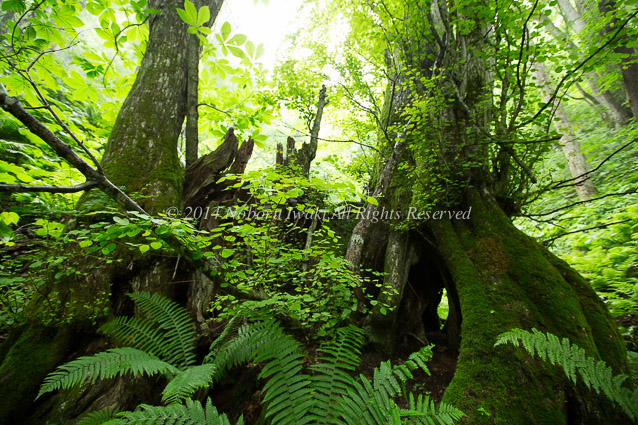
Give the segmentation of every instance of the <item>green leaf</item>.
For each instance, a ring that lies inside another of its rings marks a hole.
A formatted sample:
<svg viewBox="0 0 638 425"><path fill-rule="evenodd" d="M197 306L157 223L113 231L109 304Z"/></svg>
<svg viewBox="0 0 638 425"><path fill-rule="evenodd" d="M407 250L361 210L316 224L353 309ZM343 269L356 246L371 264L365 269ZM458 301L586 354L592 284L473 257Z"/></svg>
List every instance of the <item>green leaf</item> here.
<svg viewBox="0 0 638 425"><path fill-rule="evenodd" d="M21 13L25 11L26 9L26 5L24 1L22 0L4 0L2 3L2 11L9 11L17 13Z"/></svg>
<svg viewBox="0 0 638 425"><path fill-rule="evenodd" d="M114 215L113 219L115 222L123 226L126 226L130 224L129 220L126 218L122 218L115 216Z"/></svg>
<svg viewBox="0 0 638 425"><path fill-rule="evenodd" d="M139 246L139 251L140 249L141 253L144 253L150 250L150 249L149 245L144 244L144 245Z"/></svg>
<svg viewBox="0 0 638 425"><path fill-rule="evenodd" d="M176 9L177 12L180 18L186 23L190 25L191 25L191 27L196 25L196 21L194 22L189 21L189 17L187 13L184 10L180 9Z"/></svg>
<svg viewBox="0 0 638 425"><path fill-rule="evenodd" d="M104 255L107 255L114 251L117 247L118 246L114 243L111 243L109 244L101 250Z"/></svg>
<svg viewBox="0 0 638 425"><path fill-rule="evenodd" d="M254 56L255 52L255 48L254 43L252 43L249 39L246 43L246 50L249 56L252 57Z"/></svg>
<svg viewBox="0 0 638 425"><path fill-rule="evenodd" d="M7 224L5 225L17 224L19 220L19 215L13 212L3 212L1 213L0 214L0 222Z"/></svg>
<svg viewBox="0 0 638 425"><path fill-rule="evenodd" d="M221 36L223 41L225 41L228 37L231 31L231 26L228 22L224 22L221 29Z"/></svg>
<svg viewBox="0 0 638 425"><path fill-rule="evenodd" d="M223 249L222 253L221 254L222 258L227 258L233 255L234 251L230 249Z"/></svg>
<svg viewBox="0 0 638 425"><path fill-rule="evenodd" d="M245 43L247 39L247 36L243 34L235 34L228 42L239 46Z"/></svg>
<svg viewBox="0 0 638 425"><path fill-rule="evenodd" d="M244 52L241 48L229 45L230 46L227 46L229 51L235 56L241 59L246 57Z"/></svg>
<svg viewBox="0 0 638 425"><path fill-rule="evenodd" d="M199 11L197 17L197 26L200 27L207 23L209 21L210 17L210 10L208 6L204 6L199 9Z"/></svg>
<svg viewBox="0 0 638 425"><path fill-rule="evenodd" d="M151 248L156 249L158 249L162 247L162 243L157 241L155 242L153 242L150 244Z"/></svg>
<svg viewBox="0 0 638 425"><path fill-rule="evenodd" d="M376 206L378 206L378 202L377 199L371 196L368 196L367 198L367 202Z"/></svg>
<svg viewBox="0 0 638 425"><path fill-rule="evenodd" d="M260 43L257 48L256 52L255 59L259 59L264 53L265 50L264 47L263 43Z"/></svg>

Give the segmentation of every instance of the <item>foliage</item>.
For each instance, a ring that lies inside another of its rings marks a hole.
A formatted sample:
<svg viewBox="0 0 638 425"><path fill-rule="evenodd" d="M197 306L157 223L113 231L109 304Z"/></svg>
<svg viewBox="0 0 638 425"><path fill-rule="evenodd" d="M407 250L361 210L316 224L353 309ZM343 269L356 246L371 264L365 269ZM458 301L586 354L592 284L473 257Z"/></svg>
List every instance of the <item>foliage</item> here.
<svg viewBox="0 0 638 425"><path fill-rule="evenodd" d="M134 424L163 425L169 423L175 425L231 425L225 413L220 414L212 404L209 398L204 406L198 401L187 400L185 405L178 405L174 404L167 406L159 406L141 405L135 412L123 412L118 415L123 418L120 420L111 421L104 423L109 425L124 424ZM237 425L244 423L240 420Z"/></svg>
<svg viewBox="0 0 638 425"><path fill-rule="evenodd" d="M70 388L84 383L88 376L92 381L130 374L136 376L140 374L153 375L160 374L172 377L195 363L195 326L184 308L172 301L159 295L146 292L136 292L128 295L146 317L119 317L107 323L100 328L101 332L112 337L127 347L116 348L90 356L84 356L63 365L47 376L40 390L38 397L47 392L63 388Z"/></svg>
<svg viewBox="0 0 638 425"><path fill-rule="evenodd" d="M144 374L149 376L158 374L173 375L178 371L175 367L151 354L140 350L128 347L116 348L90 356L84 356L63 365L47 376L40 390L38 397L48 392L60 389L67 389L84 383L89 376L93 383L97 379L107 379L130 373L134 376Z"/></svg>
<svg viewBox="0 0 638 425"><path fill-rule="evenodd" d="M561 339L550 333L544 333L534 329L530 332L519 329L514 329L499 336L495 345L501 345L509 343L522 347L532 355L536 355L544 361L561 366L564 370L567 377L575 384L577 380L576 371L588 388L603 394L615 403L634 421L638 421L638 389L631 390L623 385L628 375L614 375L610 367L605 362L586 355L583 349L573 344L566 338Z"/></svg>
<svg viewBox="0 0 638 425"><path fill-rule="evenodd" d="M100 327L101 332L112 337L121 344L147 352L180 369L192 366L195 362L195 355L194 348L197 337L194 324L185 309L178 304L158 294L151 294L147 292L135 292L128 295L145 317L120 317Z"/></svg>
<svg viewBox="0 0 638 425"><path fill-rule="evenodd" d="M285 314L302 325L316 330L318 338L324 336L337 326L345 322L357 305L353 290L361 285L361 277L353 273L341 253L344 246L340 236L330 228L330 220L339 217L349 218L356 205L352 204L362 198L352 184L324 182L318 179L307 180L298 176L290 176L276 170L261 172L249 172L240 179L234 176L223 177L218 183L229 180L238 182L230 187L241 187L249 192L250 198L245 204L240 203L227 209L221 208L220 217L232 220L232 225L224 226L224 234L213 247L221 258L224 275L222 286L231 285L244 289L264 290L270 297L264 301L240 301L231 296L220 296L212 303L220 321L238 314L249 315L266 307L274 314ZM308 235L312 222L316 222L316 231ZM306 244L311 236L311 246Z"/></svg>
<svg viewBox="0 0 638 425"><path fill-rule="evenodd" d="M274 423L299 425L307 423L362 424L412 423L417 424L451 424L464 415L458 410L442 403L438 408L427 397L414 395L406 390L405 383L413 377L412 371L419 368L427 372L425 362L431 358L431 345L411 355L405 363L395 366L385 361L374 373L372 381L361 374L357 380L350 375L358 367L360 351L364 339L362 330L353 326L337 329L335 340L324 344L319 350L321 354L318 363L311 365L312 376L302 372L306 355L301 345L281 328L273 318L237 326L239 318L231 321L223 333L213 344L203 364L196 366L181 365L181 370L151 353L129 347L111 349L88 357L82 357L63 365L47 377L40 390L38 397L47 392L83 384L89 376L92 380L116 377L126 373L151 375L163 374L170 380L162 395L167 406L140 405L135 412L119 412L116 419L108 412L95 413L85 418L88 423L98 423L102 420L109 424L140 423L161 423L171 417L174 423L228 424L226 415L219 415L208 398L205 407L190 399L198 389L210 387L232 367L248 362L265 363L258 377L267 381L263 388L264 418ZM158 338L156 329L170 334L166 346L177 345L190 339L192 329L183 322L185 310L171 301L156 295L140 292L130 296L156 327L152 330L147 323L117 320L102 328L103 332L116 336L123 341L153 351ZM400 407L393 399L398 396L404 397L407 408ZM135 332L142 327L144 332Z"/></svg>

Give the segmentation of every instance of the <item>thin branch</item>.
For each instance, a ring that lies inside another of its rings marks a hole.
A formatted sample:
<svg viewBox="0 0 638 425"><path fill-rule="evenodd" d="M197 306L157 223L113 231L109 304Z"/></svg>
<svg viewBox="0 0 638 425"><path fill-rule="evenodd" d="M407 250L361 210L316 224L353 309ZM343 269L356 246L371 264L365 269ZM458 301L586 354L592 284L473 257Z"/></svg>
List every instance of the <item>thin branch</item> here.
<svg viewBox="0 0 638 425"><path fill-rule="evenodd" d="M523 215L523 217L531 218L534 217L539 217L551 215L557 212L574 207L574 206L596 201L602 199L609 197L618 196L622 196L634 194L638 193L638 187L627 191L612 193L601 196L595 198L591 198L586 200L574 202L574 203L560 207L545 213L529 214Z"/></svg>
<svg viewBox="0 0 638 425"><path fill-rule="evenodd" d="M98 181L87 181L83 183L73 186L56 186L34 185L8 184L0 184L0 192L20 193L21 192L35 192L58 193L75 193L89 190L99 185Z"/></svg>
<svg viewBox="0 0 638 425"><path fill-rule="evenodd" d="M352 143L364 147L368 148L380 154L383 158L387 160L387 158L380 150L375 147L371 145L360 142L350 139L346 140L340 139L329 139L318 137L317 139L321 141L332 143ZM305 137L310 137L310 134L301 131L295 127L289 124L283 123L284 126L299 133L301 135ZM281 132L282 135L286 133Z"/></svg>
<svg viewBox="0 0 638 425"><path fill-rule="evenodd" d="M205 106L211 108L217 111L226 115L232 120L234 126L236 124L234 118L226 111L219 109L212 105L207 103L200 103L196 105L198 106L196 107Z"/></svg>
<svg viewBox="0 0 638 425"><path fill-rule="evenodd" d="M620 221L612 222L581 229L576 230L563 233L548 239L544 240L540 242L542 245L546 246L558 239L571 234L580 233L592 230L604 228L614 225L623 223L631 221L631 219L626 219Z"/></svg>
<svg viewBox="0 0 638 425"><path fill-rule="evenodd" d="M86 177L88 181L95 181L100 189L127 211L133 211L148 217L149 215L144 209L114 184L102 173L92 167L67 144L60 139L43 124L27 111L23 107L17 99L8 95L4 87L0 82L0 106L25 125L33 134L38 136L46 143L60 156L66 160ZM158 234L158 237L168 244L178 256L182 257L193 267L201 272L213 281L219 281L219 274L218 267L210 262L203 256L198 258L194 249L190 247L184 242L169 232ZM265 292L257 290L245 292L234 286L228 285L224 287L217 285L221 290L230 295L243 299L264 300L269 298Z"/></svg>
<svg viewBox="0 0 638 425"><path fill-rule="evenodd" d="M560 188L574 185L575 184L570 182L580 179L590 174L595 172L600 169L603 164L604 164L614 156L618 153L638 140L638 139L633 139L613 152L609 155L603 160L593 169L575 177L568 179L560 181L547 190L554 190Z"/></svg>

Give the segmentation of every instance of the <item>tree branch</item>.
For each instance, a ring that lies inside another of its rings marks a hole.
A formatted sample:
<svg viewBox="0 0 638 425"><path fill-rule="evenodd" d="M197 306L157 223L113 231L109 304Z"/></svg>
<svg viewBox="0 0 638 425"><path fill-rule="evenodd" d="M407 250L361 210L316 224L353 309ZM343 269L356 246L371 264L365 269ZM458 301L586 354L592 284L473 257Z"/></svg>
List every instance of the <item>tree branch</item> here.
<svg viewBox="0 0 638 425"><path fill-rule="evenodd" d="M86 191L98 186L98 182L94 181L87 181L83 183L73 186L55 186L33 185L9 184L0 184L0 192L8 192L12 193L27 192L65 193L75 193L83 191Z"/></svg>
<svg viewBox="0 0 638 425"><path fill-rule="evenodd" d="M530 218L535 217L539 217L551 215L555 213L578 205L587 203L614 196L621 196L634 194L638 193L638 187L627 191L612 193L601 196L595 198L591 198L586 200L575 202L571 204L560 207L548 212L542 213L521 215L524 217Z"/></svg>
<svg viewBox="0 0 638 425"><path fill-rule="evenodd" d="M586 228L576 230L563 233L548 239L544 240L540 242L542 245L546 246L558 239L565 236L572 234L584 232L591 230L597 229L604 228L617 224L619 224L631 221L631 219L624 220L593 226Z"/></svg>
<svg viewBox="0 0 638 425"><path fill-rule="evenodd" d="M613 152L609 155L603 160L593 169L575 177L568 179L560 181L550 188L549 190L552 190L564 187L573 185L579 183L570 183L576 181L600 169L603 164L605 163L618 153L624 149L638 140L638 139L633 139Z"/></svg>
<svg viewBox="0 0 638 425"><path fill-rule="evenodd" d="M88 180L95 182L96 186L115 201L127 211L134 211L145 216L150 216L145 210L101 173L90 165L83 159L67 144L60 139L25 109L18 100L8 95L4 86L0 83L0 106L21 122L34 134L38 136L46 143L60 156L81 172ZM207 261L205 257L197 258L196 253L183 242L170 233L156 235L169 245L177 255L182 257L193 267L201 272L213 281L219 281L219 274L213 264ZM269 298L264 291L254 291L244 292L233 286L218 286L223 292L241 299L262 300Z"/></svg>

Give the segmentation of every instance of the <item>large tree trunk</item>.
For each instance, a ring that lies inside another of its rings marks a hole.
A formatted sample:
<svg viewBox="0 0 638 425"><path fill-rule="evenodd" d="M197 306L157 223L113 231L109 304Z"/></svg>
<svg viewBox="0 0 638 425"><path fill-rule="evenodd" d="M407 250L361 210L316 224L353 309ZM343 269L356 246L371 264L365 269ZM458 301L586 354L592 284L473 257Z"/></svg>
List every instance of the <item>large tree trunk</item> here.
<svg viewBox="0 0 638 425"><path fill-rule="evenodd" d="M622 423L600 399L581 385L574 389L559 368L548 366L523 354L515 348L493 348L496 335L515 327L527 329L535 328L568 338L585 349L588 353L606 361L618 373L626 371L626 352L618 331L606 308L587 282L566 264L513 226L495 201L470 189L464 199L463 208L472 207L471 220L448 220L434 221L429 224L434 242L441 253L458 294L462 320L460 353L454 377L444 396L444 401L453 403L469 415L471 423L524 424L565 424ZM489 415L480 414L479 408L485 409Z"/></svg>
<svg viewBox="0 0 638 425"><path fill-rule="evenodd" d="M617 328L603 303L583 278L534 240L516 229L503 209L503 201L496 201L498 177L494 161L515 163L532 179L529 171L514 150L496 142L492 151L488 149L493 110L492 93L494 63L482 53L489 50L487 36L494 29L478 18L467 17L467 33L446 34L449 39L438 86L449 101L429 117L417 117L410 150L415 164L407 180L392 176L395 182L383 200L393 207L405 205L405 186L412 184L410 204L418 211L431 214L427 221L413 222L411 232L397 228L385 234L385 284L398 291L398 296L377 299L399 309L385 316L373 314L368 322L371 334L382 347L395 349L408 340L415 349L427 341L446 345L459 353L456 372L442 399L461 408L468 416L467 424L564 424L623 423L610 406L581 385L573 387L560 369L548 366L511 347L493 347L498 335L515 327L527 329L535 328L569 338L593 355L606 361L619 373L627 370L625 349ZM439 322L435 312L444 287L447 291L450 304L450 315L441 335L437 335ZM441 28L451 26L446 17L445 2L439 2ZM378 243L364 245L364 259L378 249ZM430 92L411 92L411 96L431 96ZM447 211L437 217L432 216L437 209ZM431 76L432 70L417 70Z"/></svg>
<svg viewBox="0 0 638 425"><path fill-rule="evenodd" d="M100 386L105 392L96 391L97 386L86 386L76 392L66 392L39 400L34 411L33 400L46 374L63 361L97 350L102 344L94 335L95 323L103 320L106 306L115 315L131 307L123 298L123 292L133 290L159 290L167 294L175 291L175 286L169 284L176 269L175 259L158 257L136 258L124 250L122 263L95 263L82 265L89 272L87 277L69 278L51 282L46 295L59 301L58 308L48 312L44 297L32 301L25 314L31 321L13 337L13 343L3 346L3 361L0 367L0 396L3 406L0 410L0 424L24 423L26 417L32 414L29 423L44 423L47 419L63 423L88 409L111 407L133 408L141 399L134 391L125 391L121 382L106 382ZM168 207L181 207L184 170L179 161L177 146L186 111L186 56L188 40L187 26L178 16L176 8L183 7L183 1L149 1L149 7L160 10L160 14L151 16L149 20L150 32L146 51L135 82L118 115L103 157L102 165L107 177L138 199L140 204L151 213L160 212ZM212 1L212 12L218 12L220 1ZM99 199L91 194L82 198L94 202ZM79 247L77 257L83 257ZM48 328L42 320L48 320Z"/></svg>

